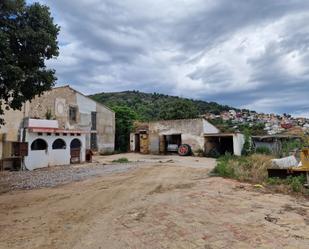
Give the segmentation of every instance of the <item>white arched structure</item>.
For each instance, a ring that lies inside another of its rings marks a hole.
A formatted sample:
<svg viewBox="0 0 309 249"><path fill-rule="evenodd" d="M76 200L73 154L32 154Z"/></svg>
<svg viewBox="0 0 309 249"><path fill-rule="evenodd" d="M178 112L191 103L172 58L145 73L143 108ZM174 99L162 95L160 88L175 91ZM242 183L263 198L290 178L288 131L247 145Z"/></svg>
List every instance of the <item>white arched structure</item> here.
<svg viewBox="0 0 309 249"><path fill-rule="evenodd" d="M57 130L50 132L41 132L38 130L32 129L34 130L26 130L26 137L25 141L28 142L28 156L25 157L24 160L25 167L29 170L33 170L38 168L42 168L51 166L62 165L66 165L70 164L71 160L71 149L70 147L71 143L74 139L78 139L81 145L80 150L80 162L84 162L85 160L86 147L85 134L83 133L71 131L63 131ZM43 149L41 140L45 141L48 147ZM37 143L39 138L41 142Z"/></svg>

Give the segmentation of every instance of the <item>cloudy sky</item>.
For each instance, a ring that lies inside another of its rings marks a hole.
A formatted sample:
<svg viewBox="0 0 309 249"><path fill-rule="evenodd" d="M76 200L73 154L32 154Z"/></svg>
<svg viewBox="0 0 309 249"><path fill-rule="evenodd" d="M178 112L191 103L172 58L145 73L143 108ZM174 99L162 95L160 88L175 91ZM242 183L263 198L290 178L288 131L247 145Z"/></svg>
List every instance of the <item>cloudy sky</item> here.
<svg viewBox="0 0 309 249"><path fill-rule="evenodd" d="M288 113L309 116L309 1L302 0L148 0L39 0L49 6L56 22L62 27L59 38L60 46L60 55L57 60L52 61L47 64L57 70L58 85L68 84L85 93L132 90L138 90L148 92L156 92L217 102L237 107L242 107L264 112Z"/></svg>

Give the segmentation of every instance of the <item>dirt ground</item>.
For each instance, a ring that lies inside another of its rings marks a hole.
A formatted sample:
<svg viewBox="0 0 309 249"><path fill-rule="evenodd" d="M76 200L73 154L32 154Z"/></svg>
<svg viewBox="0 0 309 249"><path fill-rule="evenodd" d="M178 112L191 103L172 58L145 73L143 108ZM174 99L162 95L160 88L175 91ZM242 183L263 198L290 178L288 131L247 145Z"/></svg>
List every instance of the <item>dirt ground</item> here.
<svg viewBox="0 0 309 249"><path fill-rule="evenodd" d="M214 159L170 156L163 157L128 154L123 156L134 162L129 163L138 166L124 172L116 171L50 188L44 188L28 190L14 190L0 195L0 248L45 248L49 249L74 248L78 249L93 248L134 248L138 249L145 248L155 249L164 248L207 248L309 248L309 204L307 200L286 195L269 193L264 190L250 185L216 177L209 177L208 173L215 164ZM98 164L107 164L123 155L94 158Z"/></svg>

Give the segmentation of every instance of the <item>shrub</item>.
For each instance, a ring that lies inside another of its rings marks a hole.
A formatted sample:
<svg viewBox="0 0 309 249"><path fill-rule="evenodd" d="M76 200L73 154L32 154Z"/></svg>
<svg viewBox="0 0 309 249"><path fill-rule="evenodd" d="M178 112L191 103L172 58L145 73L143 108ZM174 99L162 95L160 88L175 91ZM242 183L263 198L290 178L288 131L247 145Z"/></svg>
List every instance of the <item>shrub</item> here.
<svg viewBox="0 0 309 249"><path fill-rule="evenodd" d="M302 192L304 183L306 182L306 179L304 175L299 175L301 176L294 176L296 177L289 176L286 181L287 181L287 184L291 186L292 191L297 192Z"/></svg>
<svg viewBox="0 0 309 249"><path fill-rule="evenodd" d="M126 158L125 157L117 159L116 159L111 162L118 163L127 163L130 161Z"/></svg>
<svg viewBox="0 0 309 249"><path fill-rule="evenodd" d="M220 176L225 177L229 177L233 178L235 177L235 173L233 168L229 165L229 160L226 160L223 158L222 157L220 161L219 159L217 166L215 167L213 172L219 175Z"/></svg>
<svg viewBox="0 0 309 249"><path fill-rule="evenodd" d="M244 132L245 140L242 151L242 155L250 155L252 152L252 145L251 134L249 129L245 129Z"/></svg>
<svg viewBox="0 0 309 249"><path fill-rule="evenodd" d="M305 147L306 143L301 139L295 139L293 140L288 140L283 142L282 145L282 155L280 156L289 156L291 151L298 150L304 147Z"/></svg>

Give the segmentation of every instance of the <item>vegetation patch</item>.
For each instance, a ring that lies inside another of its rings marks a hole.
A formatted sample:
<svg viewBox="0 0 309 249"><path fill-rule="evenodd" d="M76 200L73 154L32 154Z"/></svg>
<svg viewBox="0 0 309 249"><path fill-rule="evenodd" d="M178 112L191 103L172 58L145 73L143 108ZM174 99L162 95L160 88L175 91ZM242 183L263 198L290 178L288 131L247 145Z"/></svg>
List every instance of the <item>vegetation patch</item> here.
<svg viewBox="0 0 309 249"><path fill-rule="evenodd" d="M131 162L127 159L129 158L121 157L123 158L116 159L111 162L115 163L127 163Z"/></svg>
<svg viewBox="0 0 309 249"><path fill-rule="evenodd" d="M271 155L272 153L272 151L270 150L271 149L265 146L261 146L261 147L256 148L255 152L258 154Z"/></svg>
<svg viewBox="0 0 309 249"><path fill-rule="evenodd" d="M281 192L288 192L301 193L309 196L309 191L304 186L306 179L304 175L298 176L290 176L285 179L275 178L268 178L267 168L271 166L271 161L272 157L268 155L262 154L251 154L253 155L239 157L228 155L220 157L217 161L217 165L214 169L212 173L218 176L235 179L241 181L249 182L262 185Z"/></svg>

